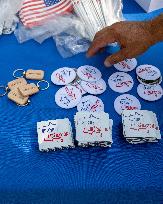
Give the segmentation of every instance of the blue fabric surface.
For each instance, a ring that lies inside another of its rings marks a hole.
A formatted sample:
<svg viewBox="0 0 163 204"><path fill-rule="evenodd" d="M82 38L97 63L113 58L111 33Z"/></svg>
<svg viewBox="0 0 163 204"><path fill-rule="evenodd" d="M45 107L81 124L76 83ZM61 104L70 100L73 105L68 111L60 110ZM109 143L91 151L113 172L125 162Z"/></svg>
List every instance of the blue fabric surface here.
<svg viewBox="0 0 163 204"><path fill-rule="evenodd" d="M0 136L1 140L0 145L0 203L18 203L22 204L27 203L32 203L77 204L104 204L121 203L126 204L163 203L163 139L157 144L145 144L132 146L124 141L122 134L121 118L114 112L113 103L118 94L112 91L108 88L106 92L100 96L105 105L105 112L108 112L114 121L113 136L114 142L111 149L93 148L85 149L79 148L57 152L43 153L39 152L37 143L36 122L38 121L59 118L69 117L72 123L74 129L73 117L77 109L68 110L64 110L56 106L54 100L54 96L59 87L52 85L46 92L41 92L31 98L31 104L27 107L18 107L7 99L7 97L0 98ZM7 84L8 81L13 79L12 74L15 69L20 68L26 69L30 68L39 69L44 69L46 72L45 78L50 81L50 75L56 69L63 66L76 67L86 64L94 65L102 71L105 82L115 70L114 68L107 69L103 67L103 62L107 55L107 52L90 59L85 58L85 54L81 54L68 59L62 59L58 53L52 39L50 39L40 45L33 41L30 41L22 45L18 44L14 35L0 37L0 84ZM137 59L139 64L152 64L160 68L163 75L163 61L162 57L163 43L158 43ZM142 105L142 109L152 110L157 114L162 136L163 134L163 99L156 102L147 102L139 98L136 92L137 84L135 71L131 71L131 75L135 80L135 86L129 93L138 97ZM141 8L137 4L130 0L124 0L124 9L125 13L140 13L137 17L143 15Z"/></svg>

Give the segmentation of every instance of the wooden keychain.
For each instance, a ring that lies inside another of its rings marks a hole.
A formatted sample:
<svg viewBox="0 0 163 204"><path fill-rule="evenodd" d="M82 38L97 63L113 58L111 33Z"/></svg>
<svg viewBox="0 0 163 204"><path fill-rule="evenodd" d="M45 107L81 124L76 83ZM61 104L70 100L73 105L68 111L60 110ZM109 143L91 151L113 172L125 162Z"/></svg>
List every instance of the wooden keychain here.
<svg viewBox="0 0 163 204"><path fill-rule="evenodd" d="M50 85L48 84L50 83L44 80L42 80L40 81L36 84L32 83L28 84L23 84L20 86L11 90L8 95L8 98L14 102L19 106L25 106L29 104L30 102L29 97L37 93L41 90L46 90L48 89ZM48 85L44 88L41 88L40 84L43 83L47 84Z"/></svg>
<svg viewBox="0 0 163 204"><path fill-rule="evenodd" d="M4 90L0 96L1 97L5 96L8 93L8 98L14 102L19 106L25 106L29 104L30 103L29 98L29 96L25 97L22 95L18 89L18 87L22 86L27 85L27 81L25 79L22 78L18 79L17 79L7 83L9 84L6 86L1 85L0 88ZM9 93L7 92L9 91Z"/></svg>
<svg viewBox="0 0 163 204"><path fill-rule="evenodd" d="M42 80L40 81L36 84L32 83L24 85L23 85L18 88L21 94L25 97L33 95L39 92L39 91L43 91L48 89L50 85L48 84L50 83L45 80ZM48 85L44 88L41 88L40 84L41 84L44 83Z"/></svg>
<svg viewBox="0 0 163 204"><path fill-rule="evenodd" d="M18 79L8 82L8 84L7 88L11 90L19 87L27 84L27 81L23 78L16 78Z"/></svg>
<svg viewBox="0 0 163 204"><path fill-rule="evenodd" d="M8 97L8 98L14 102L19 106L25 106L29 104L30 103L29 96L33 95L40 91L41 90L46 90L48 89L50 85L48 84L50 83L45 80L41 80L36 84L33 83L29 84L27 83L26 79L18 77L16 77L18 78L12 81L8 82L7 86L1 85L0 88L4 90L0 95L0 97L2 97L6 95L8 93ZM41 88L41 84L44 83L48 85L44 88ZM31 75L30 79L35 78L36 80L36 77L33 76L35 75ZM37 80L41 78L43 77L38 77L37 76ZM10 90L9 94L8 92L9 90Z"/></svg>
<svg viewBox="0 0 163 204"><path fill-rule="evenodd" d="M15 102L18 106L25 106L29 104L30 103L29 96L26 96L26 97L21 94L18 88L16 88L12 90L8 93L8 97L11 101Z"/></svg>
<svg viewBox="0 0 163 204"><path fill-rule="evenodd" d="M16 69L13 73L13 77L16 78L21 78L25 77L26 79L37 80L43 80L44 76L44 71L42 70L37 70L29 69L26 71L25 71L22 69ZM19 76L17 76L18 71L19 72L23 73Z"/></svg>
<svg viewBox="0 0 163 204"><path fill-rule="evenodd" d="M8 82L7 86L3 85L0 85L0 89L3 89L2 95L1 93L0 96L1 97L5 96L8 92L10 90L11 90L15 89L19 87L27 84L27 81L23 78L18 78L18 79L10 81L11 82Z"/></svg>

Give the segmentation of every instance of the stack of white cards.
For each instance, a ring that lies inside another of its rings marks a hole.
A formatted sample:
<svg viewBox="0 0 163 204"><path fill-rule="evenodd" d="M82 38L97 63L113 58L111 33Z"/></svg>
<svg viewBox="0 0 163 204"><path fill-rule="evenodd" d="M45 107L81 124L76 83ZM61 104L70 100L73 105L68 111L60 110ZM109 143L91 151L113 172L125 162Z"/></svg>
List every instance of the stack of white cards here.
<svg viewBox="0 0 163 204"><path fill-rule="evenodd" d="M38 122L37 125L38 140L39 146L39 150L42 151L47 151L61 149L68 148L72 148L74 147L74 143L72 129L69 119L56 119L58 120L53 120Z"/></svg>
<svg viewBox="0 0 163 204"><path fill-rule="evenodd" d="M113 144L112 137L112 130L113 122L110 118L109 120L109 114L102 112L99 113L95 112L96 113L90 112L77 112L74 119L75 120L76 134L76 140L78 141L78 145L84 147L92 146L111 147L112 142Z"/></svg>
<svg viewBox="0 0 163 204"><path fill-rule="evenodd" d="M134 110L130 111L128 110L124 110L122 114L123 132L124 136L129 143L134 144L138 144L148 142L158 142L161 138L161 136L157 119L156 114L150 111L144 110Z"/></svg>

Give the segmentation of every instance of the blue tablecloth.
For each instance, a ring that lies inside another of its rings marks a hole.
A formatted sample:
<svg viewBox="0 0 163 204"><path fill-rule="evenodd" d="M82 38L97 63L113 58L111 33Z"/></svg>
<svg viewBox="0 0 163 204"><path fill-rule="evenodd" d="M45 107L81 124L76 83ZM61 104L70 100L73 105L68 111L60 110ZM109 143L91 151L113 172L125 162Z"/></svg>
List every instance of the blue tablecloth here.
<svg viewBox="0 0 163 204"><path fill-rule="evenodd" d="M121 117L115 111L113 107L113 103L118 94L112 91L108 88L106 92L100 96L105 104L105 110L114 121L113 136L114 142L111 149L95 148L84 149L78 148L72 150L44 153L39 152L37 142L36 121L68 117L72 123L75 134L73 119L76 109L68 110L64 110L58 107L54 101L54 96L59 87L52 85L46 92L41 92L31 98L31 104L27 107L18 107L7 99L7 97L0 98L0 204L12 203L17 204L32 203L77 204L108 204L112 203L135 204L163 203L163 139L157 144L145 144L132 146L124 141L122 133ZM101 54L90 59L85 58L85 53L66 59L61 59L51 38L40 45L33 41L22 44L18 44L14 35L0 37L0 84L7 84L8 81L13 79L12 74L15 69L20 68L26 69L30 68L39 69L43 69L47 72L45 78L50 81L50 76L53 70L63 66L76 67L86 64L94 65L102 71L103 77L106 81L111 74L116 70L113 68L107 69L102 65L107 53ZM163 74L163 60L162 55L163 43L158 43L137 59L139 64L152 64L160 68ZM130 72L135 81L135 86L129 93L138 97L142 105L142 109L152 110L157 114L162 136L163 134L163 99L156 102L148 102L139 98L136 90L138 83L136 80L135 71ZM143 17L141 8L133 1L129 0L124 0L124 13L132 13L133 19ZM155 11L150 17L157 14ZM140 13L139 15L133 13Z"/></svg>

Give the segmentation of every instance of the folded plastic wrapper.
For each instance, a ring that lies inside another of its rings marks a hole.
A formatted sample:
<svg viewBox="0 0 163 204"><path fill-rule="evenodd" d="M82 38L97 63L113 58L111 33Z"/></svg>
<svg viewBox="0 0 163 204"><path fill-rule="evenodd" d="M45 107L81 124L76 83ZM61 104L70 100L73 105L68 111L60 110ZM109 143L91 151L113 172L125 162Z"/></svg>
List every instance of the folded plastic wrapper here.
<svg viewBox="0 0 163 204"><path fill-rule="evenodd" d="M16 15L19 10L20 10L23 0L0 0L0 35L3 34L10 34L14 31L19 20Z"/></svg>
<svg viewBox="0 0 163 204"><path fill-rule="evenodd" d="M59 16L55 15L50 19L45 22L41 25L30 28L26 28L23 24L20 23L15 31L15 35L20 44L28 40L34 39L35 40L40 43L44 42L47 38L53 37L56 43L56 46L59 52L63 58L65 58L70 57L79 53L87 51L89 47L90 43L93 39L88 28L89 23L91 27L91 21L93 19L89 19L90 22L86 24L81 17L77 12L73 14L68 13L63 16ZM108 9L111 9L111 13L110 18L108 22L105 26L96 28L93 35L101 29L114 23L122 20L122 4L121 0L106 0L112 2ZM75 7L74 10L75 12Z"/></svg>
<svg viewBox="0 0 163 204"><path fill-rule="evenodd" d="M90 41L88 39L88 35L85 28L83 24L79 19L79 18L72 14L66 14L68 15L60 16L54 16L54 18L48 21L44 24L36 27L31 28L27 28L20 23L15 31L15 35L20 44L28 40L34 39L35 40L40 43L44 42L47 38L53 37L56 43L57 48L62 57L67 58L79 53L84 52L88 49Z"/></svg>

